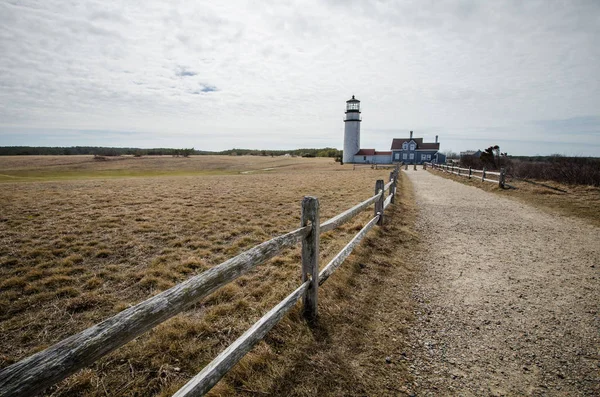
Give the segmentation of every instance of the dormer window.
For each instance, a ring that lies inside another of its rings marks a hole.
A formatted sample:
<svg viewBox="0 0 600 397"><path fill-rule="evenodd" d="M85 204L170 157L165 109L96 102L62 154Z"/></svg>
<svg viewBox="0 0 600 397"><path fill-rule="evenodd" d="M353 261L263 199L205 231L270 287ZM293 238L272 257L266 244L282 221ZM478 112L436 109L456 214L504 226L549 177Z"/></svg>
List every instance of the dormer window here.
<svg viewBox="0 0 600 397"><path fill-rule="evenodd" d="M402 145L402 149L405 150L407 149L407 144L405 141Z"/></svg>
<svg viewBox="0 0 600 397"><path fill-rule="evenodd" d="M416 146L414 143L411 143L410 146L410 150L413 151L415 150Z"/></svg>

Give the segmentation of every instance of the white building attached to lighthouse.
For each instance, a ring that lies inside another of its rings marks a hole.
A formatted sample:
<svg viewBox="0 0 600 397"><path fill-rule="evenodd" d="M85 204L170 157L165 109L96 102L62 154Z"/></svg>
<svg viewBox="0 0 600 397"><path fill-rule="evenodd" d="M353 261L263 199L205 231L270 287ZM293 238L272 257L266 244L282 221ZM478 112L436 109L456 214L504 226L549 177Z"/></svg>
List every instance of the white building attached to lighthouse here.
<svg viewBox="0 0 600 397"><path fill-rule="evenodd" d="M351 99L346 102L346 115L344 120L345 126L344 138L343 159L343 163L354 163L354 156L360 149L360 125L361 121L360 112L360 101L354 98L354 94Z"/></svg>

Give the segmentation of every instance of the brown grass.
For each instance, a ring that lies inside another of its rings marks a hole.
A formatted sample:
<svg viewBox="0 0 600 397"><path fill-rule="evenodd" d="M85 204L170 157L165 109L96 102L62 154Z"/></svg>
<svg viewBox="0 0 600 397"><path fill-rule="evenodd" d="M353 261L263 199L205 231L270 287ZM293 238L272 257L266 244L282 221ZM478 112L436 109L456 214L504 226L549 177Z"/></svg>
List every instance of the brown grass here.
<svg viewBox="0 0 600 397"><path fill-rule="evenodd" d="M581 219L596 226L600 226L600 188L591 186L575 185L566 185L551 181L535 181L567 192L565 193L539 185L535 185L521 181L508 178L506 182L517 189L500 189L496 183L484 182L476 178L470 179L441 171L428 169L438 175L468 185L477 187L502 196L532 205L548 213L556 213Z"/></svg>
<svg viewBox="0 0 600 397"><path fill-rule="evenodd" d="M301 198L305 195L319 196L323 221L372 195L376 178L386 179L390 171L364 169L352 171L352 166L340 166L329 159L267 158L256 157L128 158L94 162L90 156L0 158L0 174L11 176L0 191L0 318L0 368L20 360L231 257L256 244L299 226ZM189 379L282 298L299 285L300 255L298 248L291 249L199 303L194 308L170 320L47 391L54 396L81 395L169 395ZM353 300L353 289L364 281L354 281L358 272L356 259L324 286L322 319L335 318L314 335L294 310L217 388L218 395L238 395L258 387L262 390L278 390L274 380L283 379L289 394L306 395L307 391L294 391L292 371L297 362L308 357L302 347L334 333L333 327L359 315L342 313L346 300ZM339 251L372 214L366 212L356 220L321 238L322 264ZM385 248L371 238L357 258L377 257L374 253ZM363 285L365 296L374 296L374 288ZM405 226L389 226L395 234ZM359 314L369 303L352 310ZM374 271L381 280L386 272ZM134 178L114 178L118 176L138 176Z"/></svg>
<svg viewBox="0 0 600 397"><path fill-rule="evenodd" d="M410 251L417 250L418 238L414 233L416 210L412 189L407 178L403 178L398 191L402 198L386 212L385 226L372 231L356 250L320 290L319 319L317 327L313 330L301 326L298 309L281 322L267 338L260 353L253 360L262 360L265 370L253 371L244 365L237 367L213 391L211 395L339 396L359 396L408 395L412 382L404 355L407 350L406 333L413 317L413 309L410 297L413 276L417 266L408 259Z"/></svg>
<svg viewBox="0 0 600 397"><path fill-rule="evenodd" d="M0 156L0 182L9 182L26 181L35 182L53 180L103 178L203 175L214 175L248 173L283 168L287 169L300 167L306 170L315 169L320 169L324 166L334 164L333 160L328 158L321 158L309 159L294 157L228 156L194 156L186 158L181 157L175 158L168 156L153 156L135 157L131 156L105 157L105 161L98 161L91 155L79 156Z"/></svg>

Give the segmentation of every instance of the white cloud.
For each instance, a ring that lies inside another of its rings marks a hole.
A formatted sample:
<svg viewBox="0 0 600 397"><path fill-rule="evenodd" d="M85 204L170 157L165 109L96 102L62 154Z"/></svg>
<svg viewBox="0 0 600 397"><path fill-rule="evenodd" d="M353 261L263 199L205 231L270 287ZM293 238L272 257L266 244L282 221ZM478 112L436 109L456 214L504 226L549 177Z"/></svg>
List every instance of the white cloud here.
<svg viewBox="0 0 600 397"><path fill-rule="evenodd" d="M431 140L438 134L445 149L462 150L477 142L506 141L509 152L518 153L528 140L560 142L573 131L570 124L558 128L551 121L582 117L600 117L600 46L595 42L600 35L600 3L594 1L550 2L496 2L454 1L433 3L382 1L201 2L197 1L142 2L94 1L6 1L0 4L0 127L0 144L32 144L56 140L56 145L103 143L120 146L191 146L208 150L244 146L252 148L342 146L344 101L353 94L363 101L362 146L388 149L391 139L411 129ZM599 155L600 136L596 133L562 144L563 152L580 153L581 138L590 142L583 154ZM95 134L77 134L79 130L95 130ZM548 144L547 152L557 152L555 144ZM127 130L138 134L113 134ZM597 122L591 131L600 131Z"/></svg>

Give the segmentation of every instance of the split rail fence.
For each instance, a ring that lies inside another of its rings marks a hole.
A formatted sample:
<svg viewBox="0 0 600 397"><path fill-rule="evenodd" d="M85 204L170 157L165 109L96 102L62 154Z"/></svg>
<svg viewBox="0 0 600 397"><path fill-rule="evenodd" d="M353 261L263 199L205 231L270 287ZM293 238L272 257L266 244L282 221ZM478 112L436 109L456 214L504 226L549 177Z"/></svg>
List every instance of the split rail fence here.
<svg viewBox="0 0 600 397"><path fill-rule="evenodd" d="M501 189L505 187L506 172L505 168L501 168L500 172L487 171L485 167L481 170L473 169L471 167L467 168L462 168L452 165L442 165L431 163L425 163L424 166L429 166L433 169L441 170L441 171L450 173L469 178L469 179L476 178L486 182L497 183ZM498 180L489 178L490 175L498 177Z"/></svg>
<svg viewBox="0 0 600 397"><path fill-rule="evenodd" d="M32 396L85 367L182 311L276 255L284 249L301 242L302 284L260 319L177 392L175 397L202 396L208 391L283 318L286 313L302 298L304 316L312 323L317 319L318 289L345 260L373 226L383 224L384 210L395 201L399 165L390 174L390 181L384 185L384 180L377 180L375 187L375 195L321 224L319 216L319 200L314 197L305 197L302 202L300 228L262 243L222 263L112 317L0 371L0 397ZM374 204L374 216L330 262L319 273L319 234L334 230Z"/></svg>

